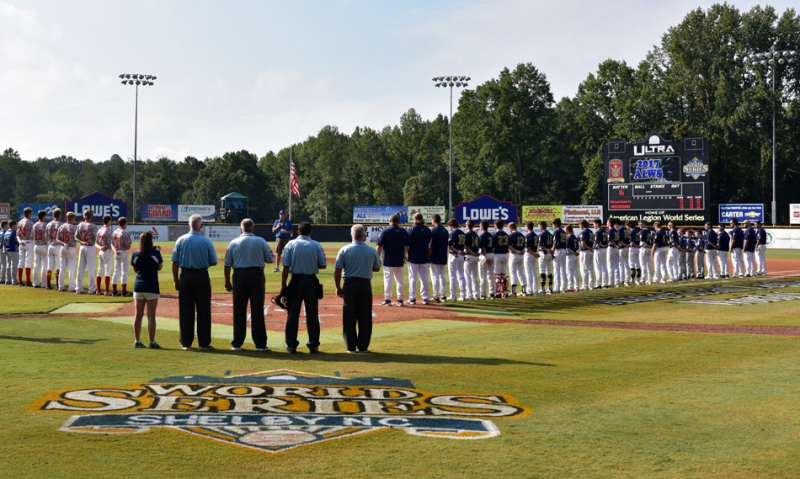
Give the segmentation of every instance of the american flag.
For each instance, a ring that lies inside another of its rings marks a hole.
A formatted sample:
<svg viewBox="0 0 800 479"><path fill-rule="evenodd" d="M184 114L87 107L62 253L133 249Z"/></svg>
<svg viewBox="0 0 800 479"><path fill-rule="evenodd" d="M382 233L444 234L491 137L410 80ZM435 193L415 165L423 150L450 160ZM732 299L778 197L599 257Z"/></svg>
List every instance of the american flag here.
<svg viewBox="0 0 800 479"><path fill-rule="evenodd" d="M296 168L292 157L291 162L291 171L290 186L291 192L295 194L299 198L301 197L299 187Z"/></svg>

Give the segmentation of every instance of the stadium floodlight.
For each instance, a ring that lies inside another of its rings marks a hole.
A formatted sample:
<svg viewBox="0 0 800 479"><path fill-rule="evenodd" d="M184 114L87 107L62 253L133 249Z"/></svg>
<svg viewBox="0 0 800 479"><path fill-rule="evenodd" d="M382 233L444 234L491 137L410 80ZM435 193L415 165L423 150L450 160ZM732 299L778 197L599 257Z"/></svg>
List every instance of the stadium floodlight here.
<svg viewBox="0 0 800 479"><path fill-rule="evenodd" d="M777 65L781 65L794 63L797 52L793 50L778 51L773 44L772 49L768 52L755 53L745 57L745 61L750 61L752 66L764 66L769 65L771 71L773 96L772 141L772 181L773 185L772 204L772 225L775 226L777 222L777 199L776 164L776 103L775 99L776 81L776 69ZM759 60L759 58L764 58L764 60Z"/></svg>
<svg viewBox="0 0 800 479"><path fill-rule="evenodd" d="M449 140L449 200L448 219L455 217L454 213L452 192L453 188L453 162L452 121L453 87L467 87L466 81L470 80L470 77L462 76L454 76L442 76L434 77L435 87L450 87L450 93Z"/></svg>
<svg viewBox="0 0 800 479"><path fill-rule="evenodd" d="M133 207L132 222L135 222L138 213L137 208L137 201L136 197L137 189L137 161L138 153L137 149L138 145L138 89L139 85L146 86L152 86L156 77L152 75L138 74L122 74L118 76L123 79L121 83L124 85L135 85L136 92L135 97L135 124L134 147L134 160L133 183Z"/></svg>

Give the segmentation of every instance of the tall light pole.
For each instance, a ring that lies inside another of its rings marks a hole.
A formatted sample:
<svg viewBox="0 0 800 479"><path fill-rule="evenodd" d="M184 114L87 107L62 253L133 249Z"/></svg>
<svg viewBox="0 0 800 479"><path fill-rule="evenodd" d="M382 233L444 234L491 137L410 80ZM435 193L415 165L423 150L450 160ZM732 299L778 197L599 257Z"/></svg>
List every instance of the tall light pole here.
<svg viewBox="0 0 800 479"><path fill-rule="evenodd" d="M776 66L788 63L793 63L798 51L777 51L774 44L772 48L769 52L756 53L746 56L745 61L749 62L753 67L760 66L768 66L771 70L772 81L773 99L772 132L772 157L773 155L772 180L773 191L772 200L772 226L776 225L777 210L776 165L776 102L775 98L776 82Z"/></svg>
<svg viewBox="0 0 800 479"><path fill-rule="evenodd" d="M152 86L157 78L153 75L135 74L120 74L119 76L122 80L122 85L135 85L136 90L135 111L135 128L134 151L134 163L133 186L133 209L132 222L135 222L137 214L136 185L137 154L138 132L138 88L140 85L145 86Z"/></svg>
<svg viewBox="0 0 800 479"><path fill-rule="evenodd" d="M443 77L435 77L432 79L435 83L435 87L450 87L450 101L449 132L449 203L448 218L454 218L452 191L453 187L452 171L453 173L452 118L452 111L453 87L466 87L469 85L465 82L472 80L470 77L460 76L445 76Z"/></svg>

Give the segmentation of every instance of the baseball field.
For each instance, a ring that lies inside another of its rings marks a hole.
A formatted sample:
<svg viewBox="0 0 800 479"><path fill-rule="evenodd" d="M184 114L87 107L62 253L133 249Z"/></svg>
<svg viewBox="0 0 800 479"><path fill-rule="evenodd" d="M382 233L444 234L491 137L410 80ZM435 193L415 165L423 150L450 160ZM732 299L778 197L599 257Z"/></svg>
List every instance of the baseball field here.
<svg viewBox="0 0 800 479"><path fill-rule="evenodd" d="M249 338L241 352L230 351L231 297L224 290L222 265L212 268L214 351L182 351L178 345L177 298L171 281L170 243L161 243L164 253L157 337L163 350L133 349L131 298L79 295L0 285L0 359L4 367L0 411L0 477L442 477L799 477L800 469L800 253L769 251L767 277L694 281L554 295L423 306L382 307L382 274L373 280L375 326L370 354L346 354L341 337L341 301L333 295L333 259L341 244L325 243L330 266L321 276L327 297L321 302L322 355L288 355L283 348L284 312L268 304L266 318L271 352L257 354ZM268 299L279 290L279 275L267 268ZM221 261L226 245L216 243Z"/></svg>

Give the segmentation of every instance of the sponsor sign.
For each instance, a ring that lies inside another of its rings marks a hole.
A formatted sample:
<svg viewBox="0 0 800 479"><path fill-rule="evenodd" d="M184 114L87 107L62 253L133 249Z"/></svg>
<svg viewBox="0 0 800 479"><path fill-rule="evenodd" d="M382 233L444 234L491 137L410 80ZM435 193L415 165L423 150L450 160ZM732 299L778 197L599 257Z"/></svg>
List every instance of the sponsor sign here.
<svg viewBox="0 0 800 479"><path fill-rule="evenodd" d="M353 223L360 224L378 223L387 224L391 215L398 214L400 218L400 224L409 223L408 206L355 206L353 209Z"/></svg>
<svg viewBox="0 0 800 479"><path fill-rule="evenodd" d="M170 204L145 204L141 206L141 215L140 217L142 222L178 222L178 205Z"/></svg>
<svg viewBox="0 0 800 479"><path fill-rule="evenodd" d="M433 215L438 214L442 219L443 222L446 218L447 208L444 206L408 206L408 223L413 224L414 220L413 220L415 213L423 213L424 221L429 224Z"/></svg>
<svg viewBox="0 0 800 479"><path fill-rule="evenodd" d="M728 223L733 219L737 219L741 225L746 220L764 222L764 208L763 204L719 204L719 223Z"/></svg>
<svg viewBox="0 0 800 479"><path fill-rule="evenodd" d="M37 219L38 211L43 210L47 212L46 221L53 221L53 210L58 209L59 205L52 203L22 203L18 205L18 219L22 219L24 209L28 207L32 208L32 218ZM64 219L62 216L62 222ZM10 217L5 219L11 219Z"/></svg>
<svg viewBox="0 0 800 479"><path fill-rule="evenodd" d="M8 203L0 203L0 220L9 220L11 219L10 208L10 204Z"/></svg>
<svg viewBox="0 0 800 479"><path fill-rule="evenodd" d="M267 453L278 453L296 448L391 429L401 430L411 435L439 439L485 439L498 436L501 432L492 419L524 416L532 411L505 394L429 393L415 388L411 381L386 377L361 377L349 379L337 376L325 376L282 369L244 375L220 377L192 375L159 378L125 387L73 389L54 392L28 406L27 412L72 413L60 429L65 432L103 434L145 433L153 429L176 430L196 437Z"/></svg>
<svg viewBox="0 0 800 479"><path fill-rule="evenodd" d="M508 201L502 201L487 195L483 195L468 202L462 202L455 206L455 217L460 224L464 224L470 219L478 222L484 220L491 222L498 220L506 222L518 221L518 213L517 206Z"/></svg>
<svg viewBox="0 0 800 479"><path fill-rule="evenodd" d="M591 223L593 219L597 219L598 218L602 220L603 216L603 209L602 205L564 205L562 208L562 214L561 219L563 224L578 224L585 219Z"/></svg>
<svg viewBox="0 0 800 479"><path fill-rule="evenodd" d="M80 218L85 210L91 209L94 214L93 221L97 222L101 222L103 216L107 214L111 216L112 220L115 221L119 218L128 216L128 203L121 199L116 199L96 191L81 198L73 198L67 201L65 205L65 212L73 212Z"/></svg>
<svg viewBox="0 0 800 479"><path fill-rule="evenodd" d="M240 236L241 233L240 226L215 226L203 225L203 234L213 241L230 241Z"/></svg>
<svg viewBox="0 0 800 479"><path fill-rule="evenodd" d="M800 203L796 203L794 204L790 204L789 225L800 225Z"/></svg>
<svg viewBox="0 0 800 479"><path fill-rule="evenodd" d="M766 228L767 236L767 247L774 249L800 249L800 229L780 229Z"/></svg>
<svg viewBox="0 0 800 479"><path fill-rule="evenodd" d="M215 205L193 205L179 204L178 207L178 213L177 222L188 222L191 216L195 214L201 215L204 223L210 222L214 222L216 218L216 209Z"/></svg>
<svg viewBox="0 0 800 479"><path fill-rule="evenodd" d="M524 205L522 208L522 224L530 220L536 224L541 221L545 221L549 226L554 218L562 218L563 212L563 205ZM562 219L562 222L566 223L567 222Z"/></svg>
<svg viewBox="0 0 800 479"><path fill-rule="evenodd" d="M132 248L135 249L138 247L138 242L142 233L148 231L152 233L154 241L169 241L169 227L165 225L133 225L129 224L125 230L130 234L133 243ZM118 227L118 225L114 225L111 230L115 231Z"/></svg>

